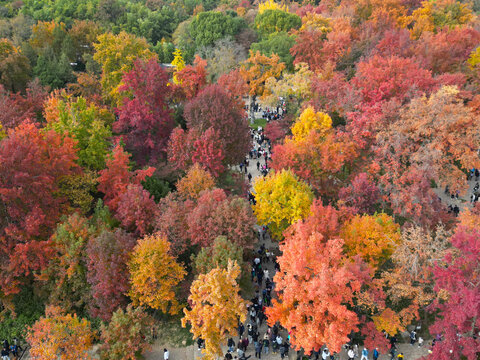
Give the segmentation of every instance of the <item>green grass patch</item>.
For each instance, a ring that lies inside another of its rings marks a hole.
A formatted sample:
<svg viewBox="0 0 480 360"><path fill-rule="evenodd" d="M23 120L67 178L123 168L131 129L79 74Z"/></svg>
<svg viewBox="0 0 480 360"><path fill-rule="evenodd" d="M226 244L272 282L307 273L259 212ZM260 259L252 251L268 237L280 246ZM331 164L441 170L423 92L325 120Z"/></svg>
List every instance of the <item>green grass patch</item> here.
<svg viewBox="0 0 480 360"><path fill-rule="evenodd" d="M259 126L263 128L266 126L267 122L267 120L262 118L257 118L259 119L255 119L253 123L250 123L250 127L254 129L257 129Z"/></svg>

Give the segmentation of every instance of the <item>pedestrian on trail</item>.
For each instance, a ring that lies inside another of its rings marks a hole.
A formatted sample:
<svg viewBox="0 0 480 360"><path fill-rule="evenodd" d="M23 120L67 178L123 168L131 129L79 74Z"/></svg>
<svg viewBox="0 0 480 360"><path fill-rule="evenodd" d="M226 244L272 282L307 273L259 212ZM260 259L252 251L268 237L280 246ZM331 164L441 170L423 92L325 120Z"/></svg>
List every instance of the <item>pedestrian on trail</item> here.
<svg viewBox="0 0 480 360"><path fill-rule="evenodd" d="M240 341L245 329L243 324L241 323L239 323L238 330L239 341Z"/></svg>
<svg viewBox="0 0 480 360"><path fill-rule="evenodd" d="M323 352L322 353L322 360L327 360L330 356L330 354L328 348L324 348Z"/></svg>
<svg viewBox="0 0 480 360"><path fill-rule="evenodd" d="M233 338L229 338L227 344L228 347L230 352L232 352L233 351L235 346L235 342L234 342Z"/></svg>
<svg viewBox="0 0 480 360"><path fill-rule="evenodd" d="M365 346L362 351L362 353L361 360L368 360L368 350Z"/></svg>
<svg viewBox="0 0 480 360"><path fill-rule="evenodd" d="M373 360L378 360L379 355L378 348L375 348L373 352Z"/></svg>
<svg viewBox="0 0 480 360"><path fill-rule="evenodd" d="M268 333L265 333L263 340L263 346L264 354L268 355L269 351L269 340Z"/></svg>
<svg viewBox="0 0 480 360"><path fill-rule="evenodd" d="M262 348L263 346L262 342L257 342L255 346L255 357L259 359L261 359Z"/></svg>
<svg viewBox="0 0 480 360"><path fill-rule="evenodd" d="M251 182L252 178L252 176L249 172L248 175L248 177L247 175L249 182Z"/></svg>
<svg viewBox="0 0 480 360"><path fill-rule="evenodd" d="M410 334L410 343L412 347L416 341L416 333L413 329Z"/></svg>
<svg viewBox="0 0 480 360"><path fill-rule="evenodd" d="M164 360L169 360L169 352L165 347L164 350Z"/></svg>
<svg viewBox="0 0 480 360"><path fill-rule="evenodd" d="M257 171L261 170L260 169L260 163L258 160L256 164L257 168Z"/></svg>
<svg viewBox="0 0 480 360"><path fill-rule="evenodd" d="M353 360L355 356L355 354L352 347L350 347L347 352L347 355L349 360Z"/></svg>

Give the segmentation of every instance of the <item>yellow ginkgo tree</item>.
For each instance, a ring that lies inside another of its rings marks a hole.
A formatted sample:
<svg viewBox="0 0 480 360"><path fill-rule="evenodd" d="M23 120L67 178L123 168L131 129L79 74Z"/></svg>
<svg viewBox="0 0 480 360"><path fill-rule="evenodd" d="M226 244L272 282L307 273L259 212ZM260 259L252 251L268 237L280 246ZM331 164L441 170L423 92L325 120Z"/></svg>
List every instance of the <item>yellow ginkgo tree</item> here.
<svg viewBox="0 0 480 360"><path fill-rule="evenodd" d="M239 294L240 288L236 280L240 276L241 270L236 261L229 260L228 265L226 269L218 267L212 269L209 273L199 275L198 279L193 282L190 291L191 293L188 299L191 306L190 310L184 309L185 316L182 320L182 326L186 326L187 322L191 324L191 331L194 338L201 338L205 340L205 349L202 350L205 360L214 360L223 355L221 345L226 342L227 338L232 336L236 331L238 324L238 320L244 322L246 318L246 301L242 299Z"/></svg>
<svg viewBox="0 0 480 360"><path fill-rule="evenodd" d="M257 218L258 224L268 224L272 235L277 239L281 239L283 231L289 226L295 222L308 216L314 196L310 187L304 182L300 180L290 170L283 170L279 172L271 173L266 178L257 178L254 184L254 190L256 199L256 203L254 207L254 212Z"/></svg>

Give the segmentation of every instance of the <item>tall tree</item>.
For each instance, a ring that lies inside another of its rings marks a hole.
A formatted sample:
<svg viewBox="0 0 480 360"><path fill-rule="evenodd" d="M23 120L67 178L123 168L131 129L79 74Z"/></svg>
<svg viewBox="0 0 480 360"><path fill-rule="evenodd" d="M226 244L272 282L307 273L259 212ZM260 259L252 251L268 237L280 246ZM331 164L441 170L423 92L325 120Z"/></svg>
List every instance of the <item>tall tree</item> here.
<svg viewBox="0 0 480 360"><path fill-rule="evenodd" d="M454 249L445 256L443 265L437 265L434 270L435 282L435 291L440 295L434 307L439 311L439 315L435 322L429 329L432 335L441 334L443 339L435 344L431 358L443 360L450 359L476 359L480 350L480 341L477 334L480 324L480 300L478 295L480 284L478 279L480 259L480 250L478 245L480 240L480 232L476 229L470 229L459 227L451 240Z"/></svg>
<svg viewBox="0 0 480 360"><path fill-rule="evenodd" d="M389 192L394 211L405 216L411 217L416 221L430 221L439 220L438 216L425 218L429 207L427 199L423 201L415 200L411 197L418 195L411 189L418 186L423 182L417 178L423 178L427 189L420 194L424 199L428 194L432 199L437 199L436 195L432 193L429 182L433 180L442 186L448 185L451 192L464 192L467 187L466 178L462 169L476 168L480 166L476 145L480 140L480 135L477 130L479 126L479 121L470 108L465 106L458 97L458 89L446 86L430 96L414 99L409 106L402 110L400 119L380 133L378 139L377 163L382 165L385 172L381 177L381 182L386 186L385 191Z"/></svg>
<svg viewBox="0 0 480 360"><path fill-rule="evenodd" d="M24 91L30 78L31 68L27 57L26 57L7 39L0 39L0 84L10 91L15 92Z"/></svg>
<svg viewBox="0 0 480 360"><path fill-rule="evenodd" d="M343 241L338 238L327 239L320 233L312 230L309 225L304 225L301 221L288 228L285 240L279 247L283 254L278 259L281 271L277 272L274 278L278 298L272 301L272 307L267 308L268 323L272 326L277 321L290 332L291 342L297 349L303 348L308 354L313 350L317 351L325 344L332 352L339 352L348 339L350 333L357 330L358 319L356 314L348 308L353 305L354 291L359 291L362 282L351 272L343 254Z"/></svg>
<svg viewBox="0 0 480 360"><path fill-rule="evenodd" d="M230 197L229 199L223 189L214 189L209 191L207 190L201 193L196 206L190 213L187 220L188 226L188 232L193 244L198 244L203 247L211 245L217 236L223 235L232 240L236 244L244 248L253 248L253 243L256 238L253 231L255 220L250 205L247 200L239 197Z"/></svg>
<svg viewBox="0 0 480 360"><path fill-rule="evenodd" d="M173 125L172 113L167 102L171 87L167 86L168 82L168 76L155 59L151 58L148 62L139 59L134 64L132 69L123 76L122 84L118 89L121 95L126 95L121 106L117 110L118 118L112 128L117 132L124 135L127 150L129 150L138 164L153 163L162 157L166 152L166 147Z"/></svg>
<svg viewBox="0 0 480 360"><path fill-rule="evenodd" d="M49 299L50 304L58 306L70 313L75 313L85 315L87 314L87 309L91 302L90 287L87 281L87 264L86 251L87 245L91 237L95 235L89 226L87 219L76 213L67 218L64 222L58 225L56 230L51 239L55 253L50 262L42 277L48 279Z"/></svg>
<svg viewBox="0 0 480 360"><path fill-rule="evenodd" d="M112 155L106 159L106 169L99 172L100 177L98 179L99 185L97 189L105 194L104 199L105 204L114 212L116 212L119 204L120 198L126 191L129 184L139 184L148 176L150 176L154 173L155 169L151 167L144 170L138 170L134 172L129 172L129 162L130 154L124 151L121 145L117 145L113 150Z"/></svg>
<svg viewBox="0 0 480 360"><path fill-rule="evenodd" d="M136 184L134 185L128 185L126 191L120 196L117 211L115 216L120 222L122 227L126 230L140 236L143 236L150 233L153 229L154 220L157 210L156 204L153 198L141 185Z"/></svg>
<svg viewBox="0 0 480 360"><path fill-rule="evenodd" d="M215 186L215 182L212 176L208 171L204 170L196 163L191 167L183 178L178 181L176 185L178 193L182 196L187 199L197 200L201 192L205 190L210 190Z"/></svg>
<svg viewBox="0 0 480 360"><path fill-rule="evenodd" d="M191 101L185 107L185 116L189 129L198 129L202 134L210 128L217 132L225 150L225 156L222 162L226 165L231 165L240 163L249 151L251 142L248 123L243 111L237 107L237 103L218 85L210 85L205 88Z"/></svg>
<svg viewBox="0 0 480 360"><path fill-rule="evenodd" d="M275 54L268 56L263 55L258 51L256 52L251 52L242 69L243 75L250 87L249 95L254 96L265 96L269 95L268 91L265 87L265 83L270 77L279 78L285 68L285 64L280 62L279 56Z"/></svg>
<svg viewBox="0 0 480 360"><path fill-rule="evenodd" d="M105 229L99 235L90 237L86 251L88 270L87 276L88 281L92 288L91 292L93 300L90 306L90 312L92 316L99 317L105 321L109 321L113 312L119 308L123 308L127 305L128 299L126 295L129 289L129 279L128 262L130 254L136 243L135 237L119 229L112 231Z"/></svg>
<svg viewBox="0 0 480 360"><path fill-rule="evenodd" d="M234 335L239 321L244 322L246 318L246 303L239 295L240 290L237 281L241 271L239 265L235 262L229 261L226 270L218 267L205 274L200 274L198 278L192 284L190 292L189 301L191 304L191 310L184 309L185 316L182 319L182 325L191 324L191 331L194 338L201 338L205 340L205 348L201 351L205 354L205 359L212 360L223 355L221 345L226 342L227 338Z"/></svg>
<svg viewBox="0 0 480 360"><path fill-rule="evenodd" d="M400 234L399 225L395 223L392 217L384 213L372 215L357 215L345 224L341 232L341 236L345 242L346 255L353 256L360 255L364 261L377 268L383 265L391 256L397 246L400 242Z"/></svg>
<svg viewBox="0 0 480 360"><path fill-rule="evenodd" d="M111 135L111 124L113 121L113 115L107 110L93 104L88 104L85 98L79 97L75 99L63 92L50 96L45 105L44 115L47 122L46 128L54 130L63 136L67 135L75 139L77 143L79 161L79 165L92 169L97 170L103 169L105 165L105 159Z"/></svg>
<svg viewBox="0 0 480 360"><path fill-rule="evenodd" d="M138 242L134 249L129 265L131 280L131 288L129 294L134 304L146 305L154 309L159 309L165 313L176 314L179 310L179 304L174 290L178 284L185 276L186 272L182 266L178 264L173 256L169 253L170 245L168 241L162 236L158 234L145 237Z"/></svg>
<svg viewBox="0 0 480 360"><path fill-rule="evenodd" d="M151 327L153 323L153 319L141 307L133 308L130 303L125 311L121 309L115 311L108 325L101 324L101 335L102 345L100 350L102 358L114 360L133 360L137 359L139 354L143 354L151 348L152 336Z"/></svg>
<svg viewBox="0 0 480 360"><path fill-rule="evenodd" d="M168 156L169 161L177 169L186 171L196 163L205 170L210 172L213 176L218 176L225 171L225 167L223 163L225 156L225 141L220 138L220 132L211 127L202 133L200 129L194 128L187 131L180 128L175 128L172 133L169 141Z"/></svg>
<svg viewBox="0 0 480 360"><path fill-rule="evenodd" d="M74 358L79 359L88 360L93 358L89 355L94 337L94 333L91 329L90 323L85 319L78 318L76 314L64 314L60 308L51 306L47 307L45 317L40 318L28 331L27 336L27 341L30 346L30 357L48 360L66 360Z"/></svg>
<svg viewBox="0 0 480 360"><path fill-rule="evenodd" d="M186 250L191 244L191 242L188 230L188 222L191 211L195 208L195 204L192 200L188 199L187 200L179 198L178 194L174 193L171 193L159 201L159 213L156 219L156 223L155 230L164 235L168 240L171 246L172 255L173 254L177 256Z"/></svg>
<svg viewBox="0 0 480 360"><path fill-rule="evenodd" d="M46 266L50 257L51 249L46 240L51 234L66 204L66 199L58 196L60 178L78 173L79 169L75 162L77 158L75 146L75 141L68 137L62 138L54 131L41 132L32 122L24 122L16 128L8 130L8 137L2 140L0 144L0 195L3 205L2 210L1 235L3 239L1 248L2 258L2 292L7 293L18 290L16 276L27 275L34 271L38 271Z"/></svg>
<svg viewBox="0 0 480 360"><path fill-rule="evenodd" d="M226 236L221 235L216 238L211 246L202 248L196 257L191 256L194 263L195 272L198 274L206 274L216 267L227 269L229 261L235 261L242 269L243 259L243 251L242 247L229 240Z"/></svg>

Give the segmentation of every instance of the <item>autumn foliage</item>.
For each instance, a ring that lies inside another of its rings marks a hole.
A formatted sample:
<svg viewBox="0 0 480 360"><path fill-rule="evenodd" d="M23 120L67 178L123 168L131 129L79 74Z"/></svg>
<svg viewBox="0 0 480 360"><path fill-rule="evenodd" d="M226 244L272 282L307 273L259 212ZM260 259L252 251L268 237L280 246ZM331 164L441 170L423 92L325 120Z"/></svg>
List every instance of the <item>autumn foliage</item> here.
<svg viewBox="0 0 480 360"><path fill-rule="evenodd" d="M38 320L29 330L27 336L27 340L30 346L30 356L36 358L48 360L53 360L60 359L65 360L75 358L88 360L93 358L88 353L93 342L94 336L90 323L85 319L80 319L76 315L64 314L60 308L56 307L47 307L45 316Z"/></svg>
<svg viewBox="0 0 480 360"><path fill-rule="evenodd" d="M237 283L237 279L240 274L240 266L235 262L229 261L227 268L223 269L218 267L213 269L208 273L199 275L198 279L193 282L190 291L189 301L191 304L191 309L184 309L184 317L181 324L185 327L188 322L192 326L191 331L195 339L199 337L205 340L205 349L202 350L206 359L214 360L219 356L223 355L221 345L226 342L227 337L234 335L238 324L238 320L245 321L246 317L246 303L239 295L239 287Z"/></svg>
<svg viewBox="0 0 480 360"><path fill-rule="evenodd" d="M175 293L175 289L178 284L184 277L186 273L183 267L177 263L174 257L169 253L170 245L166 239L159 235L152 235L143 238L138 242L133 251L129 264L131 287L129 294L134 304L146 305L154 309L159 309L165 313L176 314L179 310L179 303Z"/></svg>

